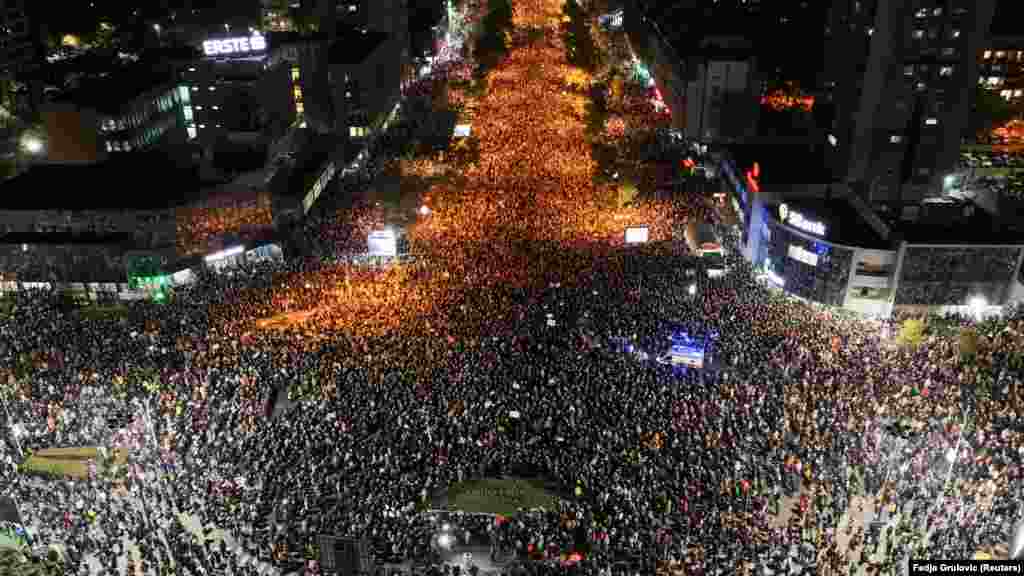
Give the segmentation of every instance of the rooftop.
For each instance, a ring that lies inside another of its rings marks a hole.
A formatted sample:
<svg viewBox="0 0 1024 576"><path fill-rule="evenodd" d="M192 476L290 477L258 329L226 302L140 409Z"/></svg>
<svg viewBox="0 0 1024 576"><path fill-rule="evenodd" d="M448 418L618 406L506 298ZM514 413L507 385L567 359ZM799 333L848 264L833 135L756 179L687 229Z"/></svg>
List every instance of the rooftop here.
<svg viewBox="0 0 1024 576"><path fill-rule="evenodd" d="M54 98L55 102L69 102L83 108L89 108L105 113L117 113L127 104L144 94L162 85L171 85L173 77L168 70L150 63L140 62L114 68L103 75L89 76L82 78L78 87L67 90Z"/></svg>
<svg viewBox="0 0 1024 576"><path fill-rule="evenodd" d="M760 183L764 186L792 184L826 184L832 182L832 175L825 167L827 166L822 148L808 144L800 143L757 143L730 145L726 147L735 162L736 167L744 172L752 167L756 161L760 167Z"/></svg>
<svg viewBox="0 0 1024 576"><path fill-rule="evenodd" d="M0 184L0 210L36 210L45 209L92 210L163 209L186 203L195 197L199 190L198 176L193 168L179 166L159 152L135 152L127 154L112 156L110 160L94 164L46 164L36 165L24 173Z"/></svg>
<svg viewBox="0 0 1024 576"><path fill-rule="evenodd" d="M0 234L0 245L43 244L53 245L72 244L92 244L117 245L129 248L137 245L134 236L129 233L106 233L102 234L85 232L19 232L13 233Z"/></svg>
<svg viewBox="0 0 1024 576"><path fill-rule="evenodd" d="M975 207L968 216L961 216L940 220L935 218L923 219L916 223L906 223L899 226L897 233L908 243L925 244L1024 244L1024 229L1016 228L1011 223L1001 222L979 207ZM965 202L960 208L968 206Z"/></svg>
<svg viewBox="0 0 1024 576"><path fill-rule="evenodd" d="M855 208L842 198L822 199L800 198L785 201L791 213L798 212L807 220L822 222L825 226L825 240L838 244L869 249L890 249L891 244L877 234L860 215ZM778 221L780 203L765 204L771 217Z"/></svg>
<svg viewBox="0 0 1024 576"><path fill-rule="evenodd" d="M379 46L389 37L386 33L371 31L362 32L352 31L346 31L346 33L333 42L329 48L328 57L331 64L358 64L364 62L373 52Z"/></svg>
<svg viewBox="0 0 1024 576"><path fill-rule="evenodd" d="M291 196L299 198L304 198L309 189L320 175L322 169L334 150L344 142L337 137L328 135L319 135L309 132L300 154L296 155L293 165L284 165L272 185L273 190L280 196ZM361 147L354 145L345 145L344 165L338 167L339 170L354 160ZM284 180L278 182L278 177Z"/></svg>

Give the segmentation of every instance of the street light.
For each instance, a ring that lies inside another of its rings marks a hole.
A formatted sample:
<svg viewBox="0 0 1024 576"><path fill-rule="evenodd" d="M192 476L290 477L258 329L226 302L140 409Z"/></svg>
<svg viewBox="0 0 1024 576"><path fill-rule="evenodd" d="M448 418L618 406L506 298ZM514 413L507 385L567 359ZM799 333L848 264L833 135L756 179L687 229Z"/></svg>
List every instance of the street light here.
<svg viewBox="0 0 1024 576"><path fill-rule="evenodd" d="M1009 557L1012 559L1019 559L1024 556L1024 519L1015 524L1011 530L1010 537L1008 544Z"/></svg>
<svg viewBox="0 0 1024 576"><path fill-rule="evenodd" d="M44 144L41 138L33 135L26 135L21 139L21 144L25 150L31 154L38 154L43 151Z"/></svg>
<svg viewBox="0 0 1024 576"><path fill-rule="evenodd" d="M424 205L420 207L419 211L420 215L424 216L428 216L431 212L430 208L428 206Z"/></svg>
<svg viewBox="0 0 1024 576"><path fill-rule="evenodd" d="M696 294L697 288L696 284L691 284L688 289L688 293L692 296Z"/></svg>
<svg viewBox="0 0 1024 576"><path fill-rule="evenodd" d="M979 295L971 298L968 302L968 306L977 320L980 320L983 312L988 305L986 298Z"/></svg>

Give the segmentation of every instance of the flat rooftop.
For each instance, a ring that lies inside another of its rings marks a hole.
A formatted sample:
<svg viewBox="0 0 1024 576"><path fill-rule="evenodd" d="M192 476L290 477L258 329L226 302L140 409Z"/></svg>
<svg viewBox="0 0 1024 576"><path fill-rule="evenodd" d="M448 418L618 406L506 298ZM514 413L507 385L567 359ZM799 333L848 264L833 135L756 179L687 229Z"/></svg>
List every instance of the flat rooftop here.
<svg viewBox="0 0 1024 576"><path fill-rule="evenodd" d="M169 208L190 202L198 196L200 187L197 171L191 166L181 166L170 160L164 153L155 152L136 152L112 156L108 161L92 164L40 164L0 185L0 210L105 210L112 211L136 209L141 210L155 210Z"/></svg>
<svg viewBox="0 0 1024 576"><path fill-rule="evenodd" d="M115 245L129 250L138 245L131 233L107 233L103 234L84 232L80 233L60 232L19 232L13 233L0 234L0 245L18 245L27 244L34 245L38 244L55 245L75 244L80 245L87 244L111 246Z"/></svg>
<svg viewBox="0 0 1024 576"><path fill-rule="evenodd" d="M971 215L952 218L944 222L930 219L926 222L904 223L898 227L898 233L907 243L922 244L981 244L1005 245L1024 244L1024 228L1011 222L1001 222L979 207L975 207Z"/></svg>
<svg viewBox="0 0 1024 576"><path fill-rule="evenodd" d="M113 114L122 110L128 103L132 102L142 95L163 85L173 85L173 77L169 70L141 61L140 62L116 67L100 76L89 76L81 78L79 86L65 91L51 99L55 102L65 102L72 103L79 107L93 109L104 113Z"/></svg>
<svg viewBox="0 0 1024 576"><path fill-rule="evenodd" d="M798 198L785 201L791 212L797 211L807 219L824 223L826 234L823 239L837 244L870 249L892 249L892 244L879 236L847 201L841 198L826 199L804 198ZM779 203L765 204L772 217L777 221L779 217Z"/></svg>
<svg viewBox="0 0 1024 576"><path fill-rule="evenodd" d="M763 186L794 184L826 184L832 182L832 175L826 168L823 147L800 143L767 143L761 143L729 145L725 147L741 171L752 168L755 162L760 165L760 181Z"/></svg>
<svg viewBox="0 0 1024 576"><path fill-rule="evenodd" d="M329 62L333 64L358 64L364 62L373 52L379 46L389 37L386 33L371 31L347 31L329 46L328 56Z"/></svg>

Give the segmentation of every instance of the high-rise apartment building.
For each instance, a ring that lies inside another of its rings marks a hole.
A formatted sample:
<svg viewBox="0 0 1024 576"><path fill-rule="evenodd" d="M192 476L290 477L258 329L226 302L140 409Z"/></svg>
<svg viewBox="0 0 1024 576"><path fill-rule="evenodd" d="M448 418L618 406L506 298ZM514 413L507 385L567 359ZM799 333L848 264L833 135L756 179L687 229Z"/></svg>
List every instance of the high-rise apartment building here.
<svg viewBox="0 0 1024 576"><path fill-rule="evenodd" d="M0 0L0 68L6 71L19 68L36 58L37 44L36 40L38 35L33 32L28 11L25 0Z"/></svg>
<svg viewBox="0 0 1024 576"><path fill-rule="evenodd" d="M834 178L848 184L873 208L900 214L941 190L942 180L955 167L978 75L976 53L985 44L995 8L995 0L833 0L826 26L826 60L822 76L823 100L831 110L829 121L830 162Z"/></svg>
<svg viewBox="0 0 1024 576"><path fill-rule="evenodd" d="M979 66L979 74L978 83L987 89L996 92L1003 98L1014 104L1024 102L1024 37L1018 36L993 35L988 44L984 45L978 54Z"/></svg>

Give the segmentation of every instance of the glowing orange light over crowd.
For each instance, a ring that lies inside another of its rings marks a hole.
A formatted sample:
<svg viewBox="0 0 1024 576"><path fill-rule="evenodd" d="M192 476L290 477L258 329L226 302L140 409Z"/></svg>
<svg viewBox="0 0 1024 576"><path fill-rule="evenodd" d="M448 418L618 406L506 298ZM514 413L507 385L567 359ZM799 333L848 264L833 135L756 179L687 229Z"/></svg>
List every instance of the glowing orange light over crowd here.
<svg viewBox="0 0 1024 576"><path fill-rule="evenodd" d="M761 98L761 104L777 111L789 110L799 108L805 111L811 111L814 106L815 100L814 96L806 95L796 95L788 94L779 88L766 95Z"/></svg>

